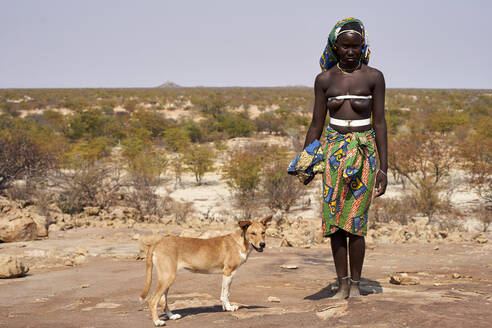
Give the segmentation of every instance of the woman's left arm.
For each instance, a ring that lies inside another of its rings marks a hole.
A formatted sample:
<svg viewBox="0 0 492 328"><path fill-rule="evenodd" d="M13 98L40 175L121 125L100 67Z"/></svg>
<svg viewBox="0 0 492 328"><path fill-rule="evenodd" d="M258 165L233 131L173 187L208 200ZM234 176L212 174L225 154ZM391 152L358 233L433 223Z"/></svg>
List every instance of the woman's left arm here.
<svg viewBox="0 0 492 328"><path fill-rule="evenodd" d="M385 83L383 74L379 71L375 70L373 95L372 122L376 137L376 143L379 159L380 167L376 175L376 179L375 186L376 190L375 197L378 197L384 194L387 186L387 172L388 168L387 155L387 129L384 112L385 96Z"/></svg>

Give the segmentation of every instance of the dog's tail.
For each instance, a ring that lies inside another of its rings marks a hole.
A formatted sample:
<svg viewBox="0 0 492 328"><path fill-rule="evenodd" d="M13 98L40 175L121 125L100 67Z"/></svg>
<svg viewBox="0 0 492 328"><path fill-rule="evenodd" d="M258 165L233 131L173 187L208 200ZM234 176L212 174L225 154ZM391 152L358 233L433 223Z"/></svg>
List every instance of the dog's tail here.
<svg viewBox="0 0 492 328"><path fill-rule="evenodd" d="M152 245L147 248L146 259L146 278L144 288L142 292L140 297L140 301L143 302L146 298L148 294L152 281L153 260L153 253L155 246L155 244Z"/></svg>

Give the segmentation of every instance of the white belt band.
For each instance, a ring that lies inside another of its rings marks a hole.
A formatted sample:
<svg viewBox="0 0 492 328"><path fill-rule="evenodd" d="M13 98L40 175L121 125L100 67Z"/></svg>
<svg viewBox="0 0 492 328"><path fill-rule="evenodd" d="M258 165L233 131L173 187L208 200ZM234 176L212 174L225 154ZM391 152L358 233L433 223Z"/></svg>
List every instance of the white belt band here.
<svg viewBox="0 0 492 328"><path fill-rule="evenodd" d="M334 99L338 100L351 99L372 99L372 95L367 96L351 95L341 95L339 96L329 97L328 100L332 100Z"/></svg>
<svg viewBox="0 0 492 328"><path fill-rule="evenodd" d="M369 125L371 124L371 120L370 118L357 120L345 120L337 119L330 117L330 124L336 125L338 126L353 127Z"/></svg>

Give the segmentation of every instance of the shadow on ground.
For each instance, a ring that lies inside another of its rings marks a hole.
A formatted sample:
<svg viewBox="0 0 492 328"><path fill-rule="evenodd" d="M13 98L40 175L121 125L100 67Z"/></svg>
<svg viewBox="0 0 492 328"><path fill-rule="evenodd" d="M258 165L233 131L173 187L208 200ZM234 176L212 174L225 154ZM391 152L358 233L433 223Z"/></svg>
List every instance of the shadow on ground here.
<svg viewBox="0 0 492 328"><path fill-rule="evenodd" d="M318 300L328 298L332 298L336 294L338 287L338 282L333 282L319 291L311 295L304 297L304 299L311 300ZM362 277L360 283L361 295L366 296L372 294L378 294L383 292L381 285L379 282L363 278Z"/></svg>
<svg viewBox="0 0 492 328"><path fill-rule="evenodd" d="M172 311L173 313L180 314L183 318L187 316L194 315L210 313L224 312L221 305L216 305L214 306L205 306L188 308L178 309ZM239 309L254 309L267 308L264 306L256 306L252 305L254 306L240 306ZM164 313L161 317L165 317Z"/></svg>

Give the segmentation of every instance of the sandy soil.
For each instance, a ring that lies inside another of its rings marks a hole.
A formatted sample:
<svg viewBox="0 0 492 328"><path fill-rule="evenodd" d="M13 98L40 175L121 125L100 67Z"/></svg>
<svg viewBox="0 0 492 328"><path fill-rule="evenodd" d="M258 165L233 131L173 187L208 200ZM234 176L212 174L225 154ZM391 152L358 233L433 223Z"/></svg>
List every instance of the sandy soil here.
<svg viewBox="0 0 492 328"><path fill-rule="evenodd" d="M331 299L335 288L335 273L329 247L325 244L315 248L280 248L278 239L268 238L265 253L253 253L236 275L231 288L231 301L241 306L237 312L222 312L219 299L221 280L220 275L204 275L181 271L170 291L170 306L173 311L182 315L182 319L166 322L169 327L372 327L377 328L388 327L488 327L492 319L492 265L490 259L492 244L408 244L390 245L368 244L362 283L364 297L340 301ZM134 239L136 234L150 233L148 228L110 230L93 228L58 232L51 235L50 240L0 244L0 253L24 255L27 262L36 264L26 277L0 281L0 327L52 327L56 325L64 327L153 327L147 306L138 301L144 278L144 261L134 259L138 253L138 242ZM50 256L39 255L50 249L53 254L68 253L80 247L87 249L87 261L81 265L69 266L50 264L43 268L43 263L48 263ZM411 286L389 284L389 276L397 271L419 279L420 284ZM278 297L279 302L268 302L268 296ZM284 269L282 265L295 265L298 269Z"/></svg>

